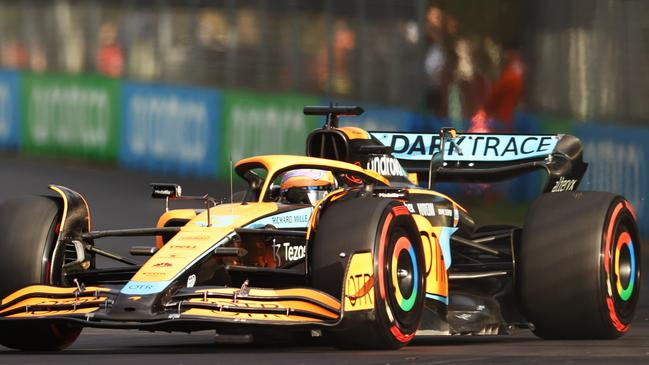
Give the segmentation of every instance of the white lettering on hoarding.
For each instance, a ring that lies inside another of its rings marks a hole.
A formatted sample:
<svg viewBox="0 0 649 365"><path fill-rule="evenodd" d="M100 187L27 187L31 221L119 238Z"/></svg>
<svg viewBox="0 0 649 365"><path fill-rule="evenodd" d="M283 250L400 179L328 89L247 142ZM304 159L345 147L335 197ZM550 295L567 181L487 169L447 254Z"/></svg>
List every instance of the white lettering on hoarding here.
<svg viewBox="0 0 649 365"><path fill-rule="evenodd" d="M39 145L54 143L66 146L79 145L83 147L103 147L107 145L109 137L111 114L108 92L104 90L89 87L69 86L35 86L28 101L29 109L32 113L30 120L31 124L30 136L35 143Z"/></svg>
<svg viewBox="0 0 649 365"><path fill-rule="evenodd" d="M643 216L644 202L647 191L647 176L645 170L646 163L645 159L644 146L636 143L622 142L616 142L612 140L597 140L584 143L585 156L589 162L589 166L583 182L584 190L603 191L608 191L620 194L630 201L638 216Z"/></svg>
<svg viewBox="0 0 649 365"><path fill-rule="evenodd" d="M9 135L11 131L11 121L12 109L9 86L6 84L0 84L0 140L6 139Z"/></svg>
<svg viewBox="0 0 649 365"><path fill-rule="evenodd" d="M272 153L291 153L304 154L304 142L297 143L293 138L305 137L309 131L301 110L293 107L286 107L269 105L265 106L248 105L236 103L232 106L231 114L230 147L231 157L234 161L256 155Z"/></svg>
<svg viewBox="0 0 649 365"><path fill-rule="evenodd" d="M185 100L172 96L135 95L130 100L127 106L132 129L127 138L130 152L137 156L149 156L159 159L171 160L189 164L203 162L207 156L210 137L207 106L205 102Z"/></svg>

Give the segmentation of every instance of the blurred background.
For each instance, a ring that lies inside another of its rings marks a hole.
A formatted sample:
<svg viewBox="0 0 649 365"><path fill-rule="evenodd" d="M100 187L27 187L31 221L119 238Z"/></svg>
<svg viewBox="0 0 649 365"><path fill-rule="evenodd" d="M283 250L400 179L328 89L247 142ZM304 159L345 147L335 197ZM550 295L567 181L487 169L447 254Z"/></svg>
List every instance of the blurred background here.
<svg viewBox="0 0 649 365"><path fill-rule="evenodd" d="M575 134L583 140L590 168L581 190L609 190L625 195L635 205L644 235L649 233L646 163L649 159L649 41L649 2L640 0L568 0L556 1L512 0L324 0L318 1L272 0L0 0L0 147L5 194L24 191L26 186L50 183L51 170L64 171L72 160L76 169L93 174L98 165L111 171L96 183L111 184L111 177L151 171L143 179L202 181L222 190L220 182L229 179L230 162L252 155L270 153L304 153L304 137L322 121L301 115L303 105L333 102L362 105L368 112L349 123L371 130L434 131L444 125L472 131ZM439 186L479 210L487 206L485 221L520 220L526 204L540 191L541 178L533 176L502 184L463 187ZM70 184L84 190L84 172ZM24 183L32 175L34 184Z"/></svg>

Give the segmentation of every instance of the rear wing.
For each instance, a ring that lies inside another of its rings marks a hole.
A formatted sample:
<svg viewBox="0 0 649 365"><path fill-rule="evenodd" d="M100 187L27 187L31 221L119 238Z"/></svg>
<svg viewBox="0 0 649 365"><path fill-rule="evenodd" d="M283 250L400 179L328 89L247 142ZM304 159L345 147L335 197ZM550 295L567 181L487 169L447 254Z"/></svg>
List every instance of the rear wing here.
<svg viewBox="0 0 649 365"><path fill-rule="evenodd" d="M421 174L420 180L427 180L430 172L436 181L467 182L493 182L509 179L536 170L545 170L549 177L544 190L547 192L576 190L587 168L587 164L583 160L583 148L580 140L574 136L562 134L552 135L479 134L475 133L458 134L451 138L445 139L443 156L438 155L443 133L436 134L381 132L370 132L371 137L391 149L392 156L397 158L406 171ZM430 171L432 166L431 161L435 155L441 163L433 167L435 171Z"/></svg>

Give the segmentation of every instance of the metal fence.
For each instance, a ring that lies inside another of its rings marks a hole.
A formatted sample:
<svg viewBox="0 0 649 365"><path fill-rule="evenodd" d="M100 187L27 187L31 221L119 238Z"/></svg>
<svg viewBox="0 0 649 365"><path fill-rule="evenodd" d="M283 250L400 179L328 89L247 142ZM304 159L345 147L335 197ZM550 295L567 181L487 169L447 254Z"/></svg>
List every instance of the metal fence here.
<svg viewBox="0 0 649 365"><path fill-rule="evenodd" d="M341 99L354 99L386 104L413 106L417 104L421 64L421 41L417 38L427 1L363 0L345 1L339 0L313 1L283 0L144 1L52 0L0 1L0 60L3 68L32 70L36 72L97 73L136 80L281 91L294 91L328 95Z"/></svg>
<svg viewBox="0 0 649 365"><path fill-rule="evenodd" d="M529 2L525 16L527 29L526 50L529 66L528 78L529 82L528 97L529 109L541 113L549 113L584 120L597 120L609 122L646 123L649 119L649 103L645 100L649 94L649 21L649 2L642 0L568 0Z"/></svg>
<svg viewBox="0 0 649 365"><path fill-rule="evenodd" d="M95 73L132 80L275 91L291 91L325 96L335 99L405 107L457 118L472 114L484 93L462 92L462 112L452 106L460 102L453 88L458 78L480 74L491 82L498 76L503 40L517 25L518 0L333 0L311 1L289 0L102 0L0 0L0 67L38 72ZM431 90L437 99L430 101Z"/></svg>

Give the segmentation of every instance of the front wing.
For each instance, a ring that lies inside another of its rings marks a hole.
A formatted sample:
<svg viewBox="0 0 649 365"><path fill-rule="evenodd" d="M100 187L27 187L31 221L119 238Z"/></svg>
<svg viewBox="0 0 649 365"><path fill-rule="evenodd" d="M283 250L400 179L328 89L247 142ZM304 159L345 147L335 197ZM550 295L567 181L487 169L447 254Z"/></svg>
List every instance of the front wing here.
<svg viewBox="0 0 649 365"><path fill-rule="evenodd" d="M322 292L308 288L270 289L250 288L242 294L240 289L224 287L205 287L185 288L178 291L169 299L162 309L154 314L144 315L138 311L129 316L129 306L115 305L115 300L137 302L141 300L146 302L146 297L121 295L118 288L103 287L65 288L40 285L35 285L24 288L5 298L0 306L0 331L3 325L11 326L26 321L71 322L87 327L175 331L190 331L221 328L230 325L250 325L304 327L333 326L340 322L342 315L341 305L338 300Z"/></svg>

